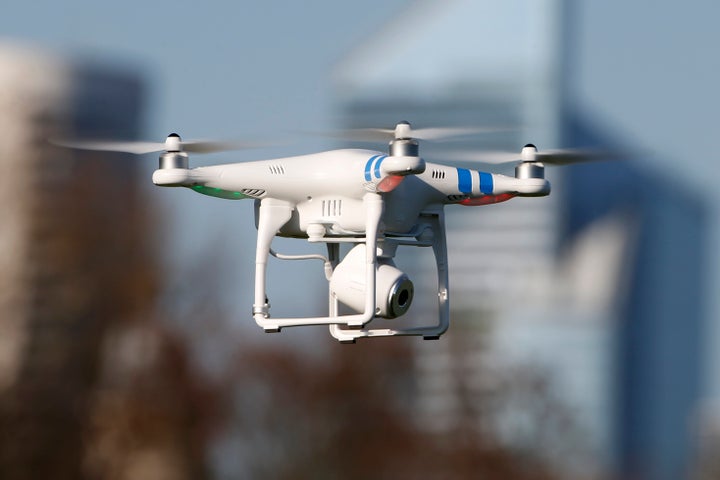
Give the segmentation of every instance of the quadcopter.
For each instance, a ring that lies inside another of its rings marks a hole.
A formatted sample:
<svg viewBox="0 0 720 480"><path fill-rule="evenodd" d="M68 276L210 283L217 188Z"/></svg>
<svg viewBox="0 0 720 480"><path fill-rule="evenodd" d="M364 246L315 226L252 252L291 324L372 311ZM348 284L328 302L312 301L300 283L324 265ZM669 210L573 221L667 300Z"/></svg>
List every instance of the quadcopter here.
<svg viewBox="0 0 720 480"><path fill-rule="evenodd" d="M164 142L74 142L64 145L76 148L125 152L137 154L160 152L159 167L152 175L154 185L166 187L185 187L205 195L230 200L251 199L255 201L256 244L253 319L266 332L278 332L285 327L327 325L332 336L343 343L354 343L360 338L399 336L420 336L428 340L437 339L448 330L450 297L444 211L446 205L478 206L495 204L517 197L540 197L549 195L551 187L544 175L545 164L566 164L585 160L582 155L572 151L539 152L533 144L525 145L515 160L515 175L511 176L428 162L419 156L419 140L434 140L473 133L473 129L443 128L412 129L409 123L401 122L393 129L362 129L363 135L389 140L389 152L360 149L342 149L292 157L190 168L188 153L206 153L243 148L242 144L210 141L183 141L178 134L170 134ZM328 285L328 315L319 317L277 318L271 316L266 292L268 260L271 256L281 260L318 260L322 262ZM432 247L437 273L437 323L429 326L401 328L372 328L371 322L377 318L396 319L409 311L414 295L413 282L393 263L397 248L402 247ZM325 244L327 255L313 254L287 255L276 252L271 246L275 236L302 239L311 243ZM348 244L349 250L341 259L340 244ZM344 304L351 313L340 314L340 304Z"/></svg>

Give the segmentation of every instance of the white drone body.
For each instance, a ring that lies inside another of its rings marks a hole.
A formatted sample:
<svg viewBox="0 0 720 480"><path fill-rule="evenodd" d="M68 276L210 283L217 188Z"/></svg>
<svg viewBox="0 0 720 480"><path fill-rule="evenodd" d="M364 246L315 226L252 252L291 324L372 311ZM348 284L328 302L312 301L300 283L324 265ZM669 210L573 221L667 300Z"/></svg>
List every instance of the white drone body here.
<svg viewBox="0 0 720 480"><path fill-rule="evenodd" d="M495 204L519 196L544 196L550 193L550 184L544 177L544 163L570 163L559 154L539 154L533 145L523 147L514 177L426 162L419 156L417 138L430 138L441 129L410 130L410 124L400 122L394 130L374 131L392 135L389 154L371 150L345 149L278 159L189 168L187 151L203 152L236 147L231 145L206 142L182 142L176 134L169 136L163 147L159 168L153 174L153 182L160 186L189 188L203 194L226 199L255 199L257 235L255 290L252 312L255 321L267 332L277 332L286 327L310 325L328 325L333 336L344 343L354 343L358 338L403 335L416 335L428 339L438 339L449 327L449 298L448 269L443 210L445 205L456 204L469 206ZM277 318L270 316L270 306L266 296L267 264L271 255L284 260L320 259L329 284L328 315L323 317ZM377 318L397 318L409 310L414 294L412 281L392 262L398 246L432 247L437 268L438 321L433 325L408 328L371 328L370 323ZM303 239L313 243L326 243L328 255L281 255L270 248L275 236ZM86 141L82 148L112 149L142 153L157 148L157 144L142 144L137 148L122 148L102 142L96 144ZM354 245L344 257L340 258L340 243ZM346 305L353 313L339 314L339 303Z"/></svg>

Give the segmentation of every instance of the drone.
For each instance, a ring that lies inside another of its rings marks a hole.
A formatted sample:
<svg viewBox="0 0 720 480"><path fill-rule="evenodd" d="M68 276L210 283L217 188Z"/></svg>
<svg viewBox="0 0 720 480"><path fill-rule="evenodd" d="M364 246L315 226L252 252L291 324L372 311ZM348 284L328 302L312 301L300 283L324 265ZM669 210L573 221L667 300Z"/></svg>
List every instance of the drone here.
<svg viewBox="0 0 720 480"><path fill-rule="evenodd" d="M278 332L287 327L327 325L332 336L343 343L355 343L357 339L396 336L420 336L427 340L439 339L448 329L450 296L444 209L446 205L479 206L504 202L516 197L540 197L549 195L551 187L544 174L544 165L573 163L587 159L574 150L539 152L533 144L526 144L514 159L515 175L511 176L427 162L419 154L419 140L435 140L473 133L473 129L445 128L413 129L408 122L400 122L392 129L361 129L362 136L389 141L389 152L360 149L342 149L291 157L189 168L189 153L206 153L244 148L240 143L210 141L184 141L174 132L162 143L148 142L81 141L65 144L74 148L125 152L136 154L160 152L159 167L152 175L154 185L166 187L185 187L201 194L228 200L253 199L255 203L256 244L253 319L266 332ZM266 293L268 260L271 256L281 260L318 260L322 262L328 285L328 315L319 317L277 318L270 316L270 305ZM374 319L395 319L407 313L413 301L414 285L408 276L395 265L394 258L399 247L432 247L437 273L437 322L429 326L386 328L373 328L371 324ZM325 245L328 255L314 254L288 255L276 252L271 245L274 237L287 237ZM341 259L340 244L348 244L349 250ZM340 304L344 305L349 313L340 313Z"/></svg>

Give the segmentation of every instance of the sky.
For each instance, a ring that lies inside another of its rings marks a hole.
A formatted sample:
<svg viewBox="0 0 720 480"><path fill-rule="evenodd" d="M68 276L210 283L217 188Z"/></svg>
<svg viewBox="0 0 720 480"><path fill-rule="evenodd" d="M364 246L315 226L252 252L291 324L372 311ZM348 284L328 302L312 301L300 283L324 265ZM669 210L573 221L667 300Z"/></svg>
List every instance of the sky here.
<svg viewBox="0 0 720 480"><path fill-rule="evenodd" d="M325 112L327 100L323 92L328 86L328 71L345 52L397 11L406 1L335 2L328 0L302 2L280 1L263 2L225 1L201 5L196 2L154 1L95 2L90 0L74 0L67 2L14 2L4 6L0 26L0 37L23 40L72 56L128 65L144 72L150 80L153 94L148 129L150 135L165 135L170 129L189 131L198 136L264 132L272 128L298 127L298 123L309 118L312 124Z"/></svg>
<svg viewBox="0 0 720 480"><path fill-rule="evenodd" d="M705 194L715 195L718 190L714 179L720 172L720 162L708 162L708 156L714 156L718 132L717 112L720 107L720 96L717 92L720 81L720 57L713 51L719 40L717 20L720 15L720 3L707 0L688 2L658 1L647 7L646 2L625 2L614 0L608 2L573 2L577 21L574 52L593 52L574 56L576 84L580 87L573 97L575 102L601 120L613 123L628 143L652 153L664 168L684 181L703 189ZM624 11L625 15L616 15L617 11Z"/></svg>

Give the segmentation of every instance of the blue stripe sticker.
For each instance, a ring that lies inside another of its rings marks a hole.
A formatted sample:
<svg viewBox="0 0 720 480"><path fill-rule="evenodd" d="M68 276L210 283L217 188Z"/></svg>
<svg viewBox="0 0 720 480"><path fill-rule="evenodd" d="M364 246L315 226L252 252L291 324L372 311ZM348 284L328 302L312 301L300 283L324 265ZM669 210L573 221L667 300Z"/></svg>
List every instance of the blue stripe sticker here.
<svg viewBox="0 0 720 480"><path fill-rule="evenodd" d="M472 179L471 172L467 169L457 168L458 180L458 189L461 193L468 194L472 192Z"/></svg>
<svg viewBox="0 0 720 480"><path fill-rule="evenodd" d="M492 174L483 172L479 172L480 180L480 189L483 194L492 194L494 185L493 186L493 181Z"/></svg>
<svg viewBox="0 0 720 480"><path fill-rule="evenodd" d="M381 155L375 155L368 160L365 167L365 180L369 182L370 181L372 180L371 174L373 161L379 157Z"/></svg>
<svg viewBox="0 0 720 480"><path fill-rule="evenodd" d="M384 155L378 158L375 164L374 172L374 176L378 179L381 177L380 168L380 166L384 160L388 157Z"/></svg>

